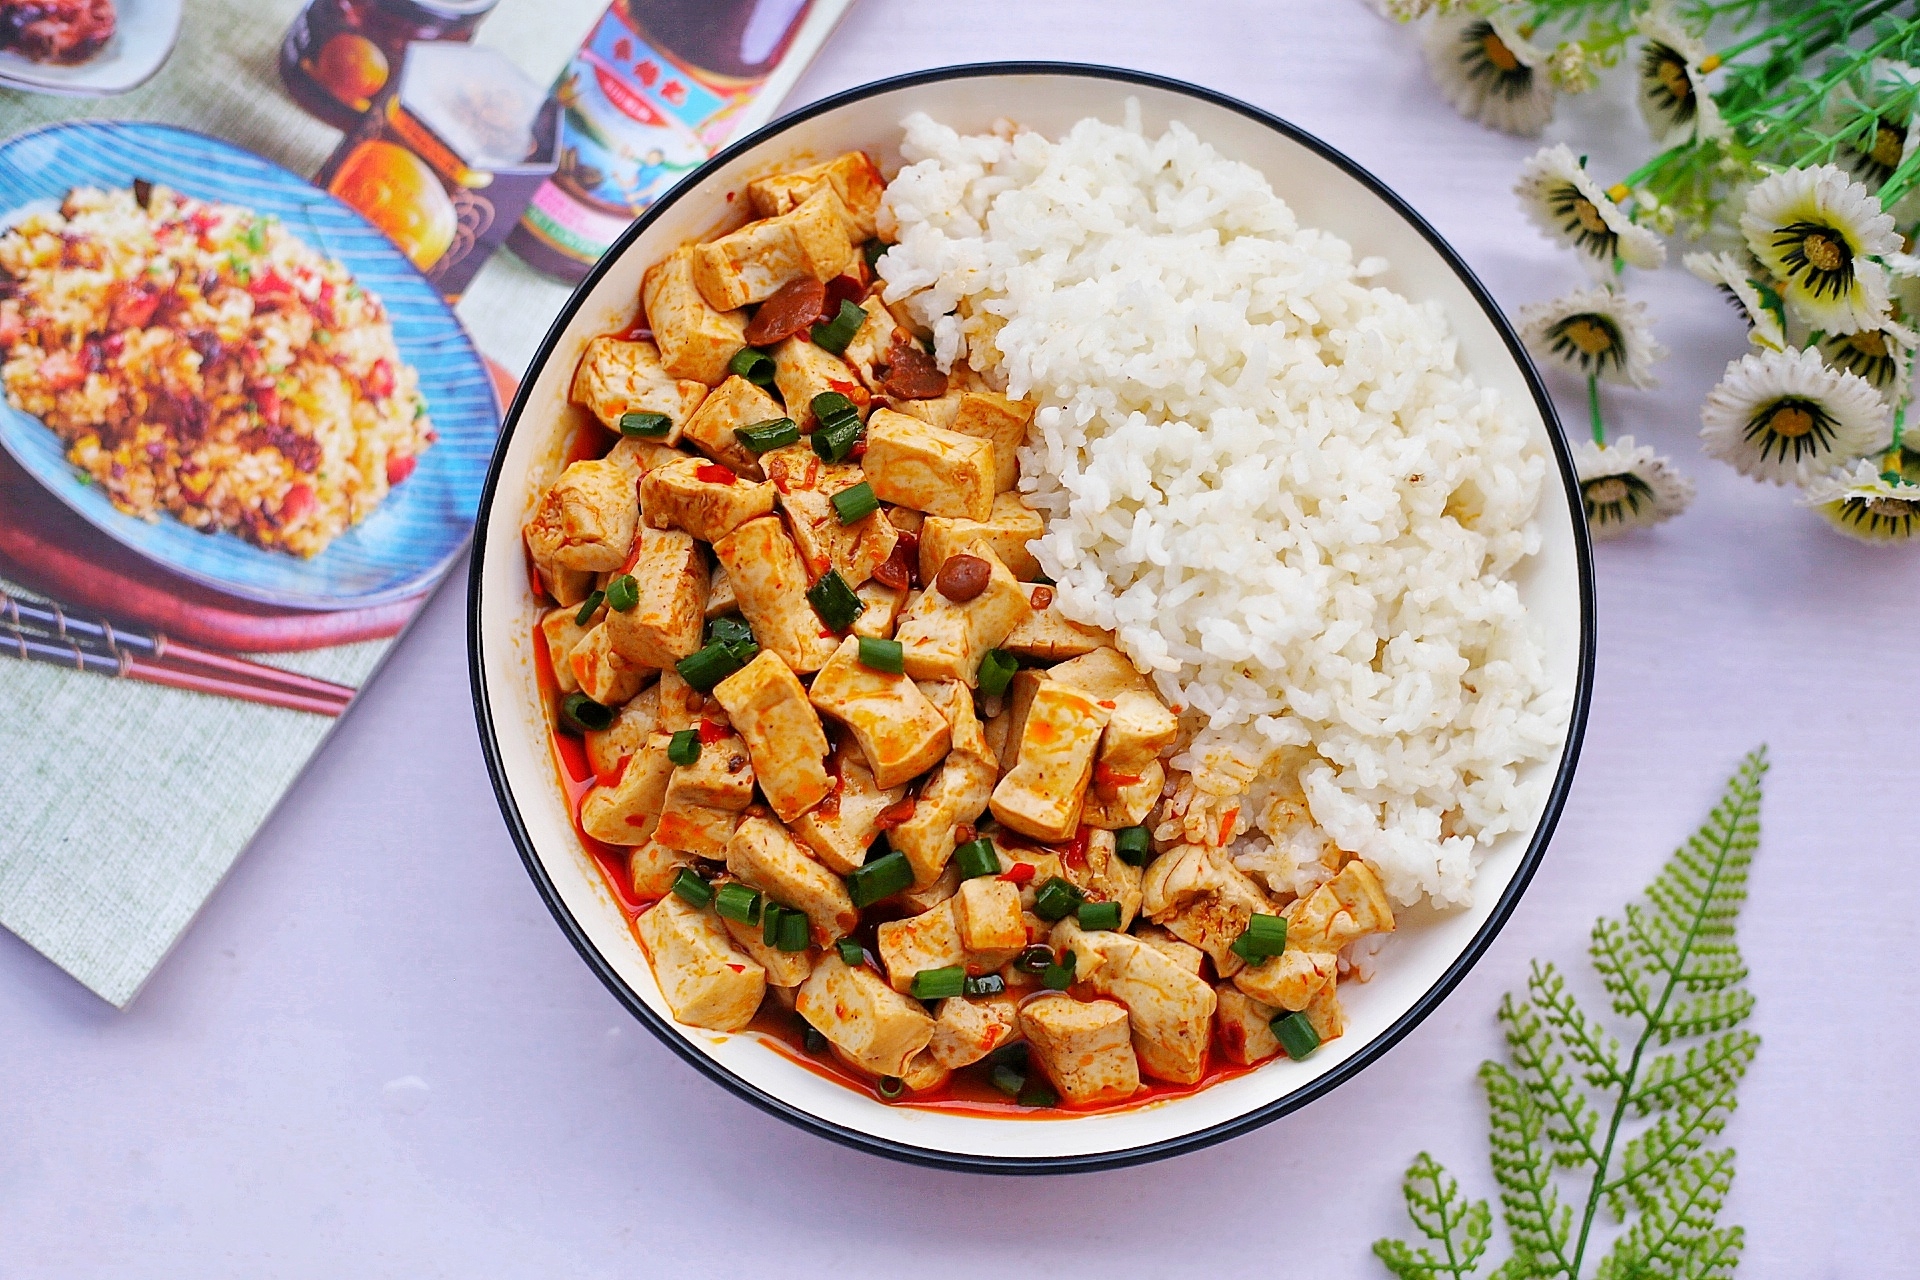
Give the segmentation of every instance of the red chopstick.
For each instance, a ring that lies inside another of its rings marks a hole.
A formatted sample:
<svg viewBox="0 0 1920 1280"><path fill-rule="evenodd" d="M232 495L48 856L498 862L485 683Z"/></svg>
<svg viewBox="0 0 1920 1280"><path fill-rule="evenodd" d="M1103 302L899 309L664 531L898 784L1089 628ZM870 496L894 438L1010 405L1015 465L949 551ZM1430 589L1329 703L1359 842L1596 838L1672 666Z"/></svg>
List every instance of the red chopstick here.
<svg viewBox="0 0 1920 1280"><path fill-rule="evenodd" d="M236 678L198 672L147 659L127 658L121 667L127 677L169 687L229 697L264 705L337 717L347 706L354 691L338 686L345 696L299 692L264 681L257 682L251 675Z"/></svg>

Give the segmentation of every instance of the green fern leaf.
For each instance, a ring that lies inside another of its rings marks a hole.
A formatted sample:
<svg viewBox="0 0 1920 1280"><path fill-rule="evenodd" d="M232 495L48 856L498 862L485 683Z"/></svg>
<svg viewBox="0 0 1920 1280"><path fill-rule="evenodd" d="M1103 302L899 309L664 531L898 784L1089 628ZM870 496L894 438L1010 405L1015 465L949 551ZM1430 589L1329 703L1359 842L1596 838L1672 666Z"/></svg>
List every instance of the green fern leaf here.
<svg viewBox="0 0 1920 1280"><path fill-rule="evenodd" d="M1646 1023L1654 1021L1658 993L1643 978L1639 963L1624 924L1603 917L1596 922L1590 938L1590 959L1610 998L1613 1010L1621 1017Z"/></svg>
<svg viewBox="0 0 1920 1280"><path fill-rule="evenodd" d="M1640 1218L1619 1238L1599 1268L1596 1280L1675 1280L1686 1273L1708 1238L1715 1234L1717 1216L1733 1180L1733 1152L1725 1150L1696 1155L1677 1168L1673 1177L1646 1198Z"/></svg>
<svg viewBox="0 0 1920 1280"><path fill-rule="evenodd" d="M1517 1251L1533 1259L1531 1274L1545 1278L1574 1275L1569 1252L1572 1222L1572 1208L1562 1205L1552 1176L1553 1158L1547 1143L1545 1118L1521 1080L1499 1063L1485 1062L1480 1072L1490 1107L1490 1158L1508 1230Z"/></svg>
<svg viewBox="0 0 1920 1280"><path fill-rule="evenodd" d="M1668 1003L1653 1031L1654 1038L1663 1046L1679 1038L1713 1034L1736 1026L1750 1015L1754 1006L1754 997L1742 988L1711 993L1689 1000Z"/></svg>
<svg viewBox="0 0 1920 1280"><path fill-rule="evenodd" d="M1719 1035L1687 1049L1684 1054L1665 1054L1648 1061L1641 1080L1628 1101L1636 1115L1644 1116L1673 1107L1683 1098L1739 1081L1757 1053L1760 1037L1749 1032L1737 1031Z"/></svg>
<svg viewBox="0 0 1920 1280"><path fill-rule="evenodd" d="M1593 1139L1600 1120L1565 1068L1565 1058L1558 1052L1550 1026L1526 1001L1516 1002L1510 995L1503 997L1497 1016L1505 1027L1510 1056L1523 1084L1541 1111L1555 1164L1568 1168L1584 1166L1597 1170L1603 1165Z"/></svg>
<svg viewBox="0 0 1920 1280"><path fill-rule="evenodd" d="M1534 1007L1555 1032L1570 1058L1582 1068L1583 1078L1595 1089L1617 1089L1624 1081L1620 1061L1620 1045L1615 1038L1577 1006L1556 967L1550 963L1534 962L1529 980L1529 993Z"/></svg>
<svg viewBox="0 0 1920 1280"><path fill-rule="evenodd" d="M1467 1199L1455 1179L1424 1151L1413 1160L1403 1179L1403 1193L1411 1220L1429 1242L1439 1247L1442 1253L1391 1238L1382 1238L1373 1244L1373 1252L1399 1280L1440 1280L1444 1275L1463 1280L1474 1273L1491 1237L1491 1213L1488 1201Z"/></svg>
<svg viewBox="0 0 1920 1280"><path fill-rule="evenodd" d="M1676 1274L1677 1280L1732 1280L1744 1246L1744 1230L1740 1226L1710 1231Z"/></svg>
<svg viewBox="0 0 1920 1280"><path fill-rule="evenodd" d="M1659 1115L1652 1125L1629 1142L1624 1150L1621 1175L1604 1187L1616 1217L1624 1219L1627 1200L1644 1208L1658 1197L1661 1181L1702 1147L1708 1139L1722 1132L1735 1104L1735 1087L1739 1077L1733 1074L1700 1096L1683 1095L1672 1111Z"/></svg>

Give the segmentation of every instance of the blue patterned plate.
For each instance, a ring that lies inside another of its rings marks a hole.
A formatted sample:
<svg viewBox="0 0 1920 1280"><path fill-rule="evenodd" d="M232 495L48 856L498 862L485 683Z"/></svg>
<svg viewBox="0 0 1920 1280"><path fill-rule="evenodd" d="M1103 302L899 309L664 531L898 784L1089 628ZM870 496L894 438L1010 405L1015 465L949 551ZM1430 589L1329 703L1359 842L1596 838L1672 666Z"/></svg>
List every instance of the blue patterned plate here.
<svg viewBox="0 0 1920 1280"><path fill-rule="evenodd" d="M169 570L242 598L288 607L318 609L361 607L406 597L429 586L461 550L470 533L500 418L493 382L470 339L445 302L386 237L358 214L286 169L220 140L178 128L146 123L79 121L26 132L0 144L0 222L28 206L56 205L73 186L121 188L140 178L190 194L276 216L311 248L342 263L386 304L400 354L415 370L439 437L409 477L369 516L312 559L261 549L230 533L201 533L166 515L147 521L118 511L98 487L81 482L53 431L0 398L0 444L53 493L104 533Z"/></svg>

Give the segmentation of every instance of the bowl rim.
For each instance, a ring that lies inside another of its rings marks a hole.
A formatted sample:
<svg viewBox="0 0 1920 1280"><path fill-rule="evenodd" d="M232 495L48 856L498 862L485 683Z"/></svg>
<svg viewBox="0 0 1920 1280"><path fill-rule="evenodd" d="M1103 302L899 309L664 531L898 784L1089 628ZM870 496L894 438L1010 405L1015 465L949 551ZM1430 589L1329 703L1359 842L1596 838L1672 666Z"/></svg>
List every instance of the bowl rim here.
<svg viewBox="0 0 1920 1280"><path fill-rule="evenodd" d="M1249 102L1168 76L1097 64L1049 61L992 61L931 68L865 83L807 104L734 141L685 177L628 227L582 280L556 317L526 371L502 425L477 512L467 600L469 672L482 749L498 803L521 859L550 912L582 958L623 1005L671 1050L720 1086L771 1115L844 1146L908 1163L961 1172L1025 1175L1096 1171L1138 1165L1192 1152L1257 1129L1326 1095L1379 1059L1436 1009L1477 963L1506 924L1536 872L1563 810L1582 745L1594 681L1596 600L1590 540L1585 520L1575 519L1573 532L1580 608L1579 655L1564 749L1528 847L1488 917L1436 981L1381 1033L1335 1068L1270 1102L1205 1129L1115 1151L1056 1156L1004 1157L947 1151L884 1138L815 1116L742 1079L695 1046L674 1024L645 1004L594 946L550 880L521 816L497 743L483 660L481 605L488 526L505 459L536 378L602 278L664 212L717 168L810 119L880 94L944 81L1003 76L1058 76L1115 81L1192 97L1250 118L1335 164L1408 222L1460 279L1500 336L1523 376L1545 426L1562 481L1577 511L1580 490L1563 427L1530 357L1500 307L1462 258L1416 210L1357 162L1305 130Z"/></svg>

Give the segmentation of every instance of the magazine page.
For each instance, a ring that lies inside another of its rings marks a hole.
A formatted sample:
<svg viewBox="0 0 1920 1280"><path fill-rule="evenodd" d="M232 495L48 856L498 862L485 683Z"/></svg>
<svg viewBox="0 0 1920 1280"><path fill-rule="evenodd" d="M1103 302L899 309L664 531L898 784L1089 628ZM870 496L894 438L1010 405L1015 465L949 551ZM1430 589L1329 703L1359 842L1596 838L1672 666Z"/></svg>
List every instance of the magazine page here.
<svg viewBox="0 0 1920 1280"><path fill-rule="evenodd" d="M655 198L737 132L764 122L845 7L845 0L761 0L730 4L586 0L58 0L15 8L0 28L0 706L0 921L114 1005L130 1001L466 544L504 405L547 324L605 245Z"/></svg>

